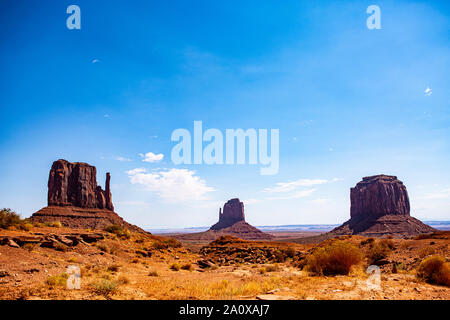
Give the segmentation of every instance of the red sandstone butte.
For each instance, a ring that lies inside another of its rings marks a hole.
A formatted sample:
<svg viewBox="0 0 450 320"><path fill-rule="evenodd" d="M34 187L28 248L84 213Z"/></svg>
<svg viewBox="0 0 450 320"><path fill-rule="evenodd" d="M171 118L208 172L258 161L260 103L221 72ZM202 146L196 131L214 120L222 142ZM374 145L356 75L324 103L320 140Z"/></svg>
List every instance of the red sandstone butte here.
<svg viewBox="0 0 450 320"><path fill-rule="evenodd" d="M73 228L94 229L102 229L107 226L114 224L120 225L132 231L141 232L146 232L138 227L128 223L115 213L112 201L112 196L110 188L110 182L111 178L110 173L106 174L105 190L100 186L97 185L96 174L96 168L86 163L77 162L73 163L61 159L54 162L49 173L48 188L48 206L33 214L30 220L34 222L48 222L59 221L65 226Z"/></svg>
<svg viewBox="0 0 450 320"><path fill-rule="evenodd" d="M219 221L211 227L208 231L197 233L179 235L173 236L176 238L182 240L214 240L225 235L229 235L247 240L269 240L275 237L263 232L247 223L245 220L244 207L244 203L237 198L234 198L225 203L223 210L219 208Z"/></svg>
<svg viewBox="0 0 450 320"><path fill-rule="evenodd" d="M380 237L385 236L406 237L415 236L420 234L436 232L435 229L410 216L410 204L408 194L405 186L396 176L382 175L377 175L366 177L350 190L351 207L350 212L351 219L330 232L333 234L339 235L344 234L357 234L367 236Z"/></svg>

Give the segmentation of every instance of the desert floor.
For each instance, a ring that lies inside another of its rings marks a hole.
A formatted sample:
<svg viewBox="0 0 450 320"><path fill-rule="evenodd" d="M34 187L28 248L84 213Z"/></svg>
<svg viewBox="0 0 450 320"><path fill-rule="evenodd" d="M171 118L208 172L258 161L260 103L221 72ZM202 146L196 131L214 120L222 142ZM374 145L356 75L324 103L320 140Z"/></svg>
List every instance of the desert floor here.
<svg viewBox="0 0 450 320"><path fill-rule="evenodd" d="M0 248L0 299L259 299L263 300L278 299L440 299L450 299L450 288L426 283L416 278L416 268L423 259L431 255L438 254L449 260L449 235L419 239L391 239L395 246L385 259L381 268L380 287L374 287L368 284L367 261L355 266L347 276L314 276L300 268L295 257L305 254L317 245L285 242L256 242L248 241L225 244L223 248L235 258L226 258L213 248L206 254L200 253L200 248L208 243L183 243L181 247L176 241L159 236L135 234L126 239L106 232L84 230L85 233L101 234L104 239L89 243L84 241L74 246L62 246L46 248L32 242L34 237L80 233L80 230L63 228L35 227L29 231L0 230L0 239L21 237L26 243L14 248L4 241ZM246 259L239 253L263 250L284 250L291 247L296 256L284 258L279 261ZM81 289L67 289L67 271L68 266L74 266L81 271ZM362 252L366 251L365 238L353 236L344 239L360 247ZM283 235L284 239L296 237L292 235ZM209 261L206 267L200 261ZM399 267L393 270L394 263Z"/></svg>

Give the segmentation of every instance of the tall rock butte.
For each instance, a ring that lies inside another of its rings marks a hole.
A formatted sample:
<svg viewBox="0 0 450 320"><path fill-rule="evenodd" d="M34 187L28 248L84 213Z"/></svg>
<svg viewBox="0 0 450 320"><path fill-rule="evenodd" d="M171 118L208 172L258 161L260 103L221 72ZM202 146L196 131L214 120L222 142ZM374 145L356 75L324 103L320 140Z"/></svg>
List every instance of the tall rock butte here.
<svg viewBox="0 0 450 320"><path fill-rule="evenodd" d="M219 208L219 221L211 227L211 230L218 230L223 229L229 227L238 222L243 221L245 222L244 203L237 198L229 200L223 207L223 213L221 208Z"/></svg>
<svg viewBox="0 0 450 320"><path fill-rule="evenodd" d="M49 222L58 221L67 227L76 228L102 229L109 225L116 224L135 232L146 232L138 227L128 223L115 213L111 195L110 184L111 177L110 172L106 174L105 190L100 186L97 185L96 174L96 168L86 163L77 162L73 163L61 159L54 162L49 173L48 188L48 206L33 214L30 220L34 222Z"/></svg>
<svg viewBox="0 0 450 320"><path fill-rule="evenodd" d="M226 202L222 209L219 209L219 221L210 228L209 233L213 233L214 239L223 235L231 235L242 239L251 240L269 240L273 238L273 236L263 232L247 223L245 220L244 205L237 197Z"/></svg>
<svg viewBox="0 0 450 320"><path fill-rule="evenodd" d="M237 197L226 202L223 209L219 208L219 221L208 230L204 232L186 234L174 235L175 238L182 240L214 240L224 235L229 235L248 240L269 240L275 237L263 232L247 223L245 220L244 205Z"/></svg>
<svg viewBox="0 0 450 320"><path fill-rule="evenodd" d="M435 232L435 229L410 216L410 204L408 194L405 186L396 176L382 175L374 175L376 176L364 177L355 187L350 189L350 195L351 205L350 214L351 218L341 226L331 231L331 234L358 234L368 236L380 237L390 235L398 237L407 237L427 233Z"/></svg>

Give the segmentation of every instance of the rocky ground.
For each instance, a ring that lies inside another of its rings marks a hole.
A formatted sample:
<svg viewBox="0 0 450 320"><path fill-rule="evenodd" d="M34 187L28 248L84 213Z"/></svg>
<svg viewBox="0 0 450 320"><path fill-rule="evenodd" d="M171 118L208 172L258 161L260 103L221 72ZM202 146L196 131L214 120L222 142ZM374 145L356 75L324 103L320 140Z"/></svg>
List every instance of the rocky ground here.
<svg viewBox="0 0 450 320"><path fill-rule="evenodd" d="M380 288L374 288L367 284L368 277L365 271L369 261L365 260L346 276L314 276L301 269L302 261L317 247L325 244L297 244L268 241L247 241L229 237L221 238L198 250L188 249L175 240L146 234L133 233L124 235L98 231L50 227L34 227L29 231L0 230L0 299L309 299L450 299L450 288L426 283L418 280L415 274L418 263L428 256L438 254L449 260L449 233L443 233L430 237L420 237L412 239L391 239L392 248L386 257L376 262L381 268ZM67 289L67 269L71 266L79 267L81 274L81 289ZM369 249L373 240L358 236L345 236L342 240L352 242L364 253Z"/></svg>

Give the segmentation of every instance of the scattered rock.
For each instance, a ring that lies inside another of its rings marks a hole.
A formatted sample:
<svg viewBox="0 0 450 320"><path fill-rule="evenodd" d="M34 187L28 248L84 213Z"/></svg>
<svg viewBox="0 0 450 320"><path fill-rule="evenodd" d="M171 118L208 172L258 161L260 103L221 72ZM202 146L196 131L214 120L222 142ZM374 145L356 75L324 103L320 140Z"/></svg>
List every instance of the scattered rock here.
<svg viewBox="0 0 450 320"><path fill-rule="evenodd" d="M0 270L0 278L6 277L11 275L10 274L9 272L4 270Z"/></svg>

